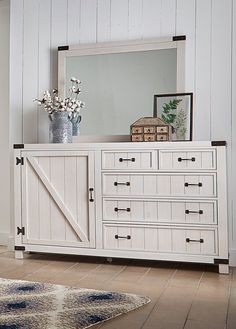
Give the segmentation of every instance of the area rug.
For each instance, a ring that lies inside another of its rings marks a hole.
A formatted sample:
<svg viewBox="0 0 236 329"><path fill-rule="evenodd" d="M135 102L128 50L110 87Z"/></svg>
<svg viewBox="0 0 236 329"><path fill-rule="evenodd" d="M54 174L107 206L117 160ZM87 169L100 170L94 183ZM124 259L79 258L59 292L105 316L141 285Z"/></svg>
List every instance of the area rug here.
<svg viewBox="0 0 236 329"><path fill-rule="evenodd" d="M102 291L87 289L76 288L33 282L14 280L0 279L0 329L55 329L84 329L113 318L147 304L151 300L147 297L130 294Z"/></svg>

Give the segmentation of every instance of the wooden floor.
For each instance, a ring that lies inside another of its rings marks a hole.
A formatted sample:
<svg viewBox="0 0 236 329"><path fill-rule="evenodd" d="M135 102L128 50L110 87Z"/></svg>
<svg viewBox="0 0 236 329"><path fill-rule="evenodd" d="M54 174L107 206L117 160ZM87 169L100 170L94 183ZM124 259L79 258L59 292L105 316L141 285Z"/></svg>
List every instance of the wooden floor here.
<svg viewBox="0 0 236 329"><path fill-rule="evenodd" d="M151 303L139 309L128 314L92 328L123 329L223 329L236 329L236 268L231 269L230 275L218 275L216 267L212 266L159 262L120 260L116 259L110 264L104 259L100 258L58 255L26 254L25 260L14 260L14 253L6 251L5 247L0 247L0 277L4 278L46 282L71 286L91 288L148 295L151 299Z"/></svg>

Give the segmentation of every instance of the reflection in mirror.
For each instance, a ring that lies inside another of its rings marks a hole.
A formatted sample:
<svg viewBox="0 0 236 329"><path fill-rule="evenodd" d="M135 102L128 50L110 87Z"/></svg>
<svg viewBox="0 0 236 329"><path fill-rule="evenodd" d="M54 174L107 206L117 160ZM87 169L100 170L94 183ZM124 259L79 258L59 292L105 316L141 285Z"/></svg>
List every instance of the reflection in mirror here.
<svg viewBox="0 0 236 329"><path fill-rule="evenodd" d="M86 105L82 111L81 132L82 135L126 135L130 133L130 125L135 121L141 117L149 117L153 115L153 94L174 93L179 89L177 85L180 80L178 66L179 61L178 56L177 47L173 47L173 41L170 48L141 50L131 51L128 46L126 51L102 51L100 50L86 53L84 50L78 56L78 51L70 50L64 52L63 61L59 58L59 65L63 63L63 70L59 67L59 90L62 80L64 83L62 87L64 93L68 95L69 91L71 77L77 77L82 81L80 99L84 101Z"/></svg>

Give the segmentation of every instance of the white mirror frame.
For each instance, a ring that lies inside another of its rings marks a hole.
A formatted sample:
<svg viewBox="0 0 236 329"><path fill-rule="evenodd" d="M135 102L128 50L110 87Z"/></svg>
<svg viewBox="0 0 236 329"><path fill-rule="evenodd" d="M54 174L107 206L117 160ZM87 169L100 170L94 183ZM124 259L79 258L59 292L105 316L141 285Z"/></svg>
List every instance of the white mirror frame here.
<svg viewBox="0 0 236 329"><path fill-rule="evenodd" d="M185 90L185 36L176 36L174 37L168 37L155 39L139 40L119 42L100 43L69 46L62 46L58 47L58 89L60 97L65 97L66 93L65 87L66 85L65 77L66 67L66 58L71 57L89 55L133 52L145 51L163 49L169 49L173 48L177 49L177 70L176 93L184 92Z"/></svg>

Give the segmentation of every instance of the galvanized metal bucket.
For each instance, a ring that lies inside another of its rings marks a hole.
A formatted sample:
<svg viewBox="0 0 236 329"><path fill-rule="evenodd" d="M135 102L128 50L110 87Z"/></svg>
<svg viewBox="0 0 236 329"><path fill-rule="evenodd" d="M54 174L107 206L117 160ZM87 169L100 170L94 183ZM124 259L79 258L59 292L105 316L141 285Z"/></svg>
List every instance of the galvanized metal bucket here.
<svg viewBox="0 0 236 329"><path fill-rule="evenodd" d="M50 123L50 128L49 126L50 132L50 143L72 143L72 124L69 117L67 112L55 112L49 115Z"/></svg>
<svg viewBox="0 0 236 329"><path fill-rule="evenodd" d="M77 115L71 118L72 126L72 134L73 136L77 136L80 135L80 127L81 117L78 113Z"/></svg>

